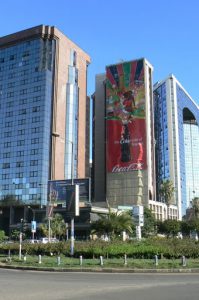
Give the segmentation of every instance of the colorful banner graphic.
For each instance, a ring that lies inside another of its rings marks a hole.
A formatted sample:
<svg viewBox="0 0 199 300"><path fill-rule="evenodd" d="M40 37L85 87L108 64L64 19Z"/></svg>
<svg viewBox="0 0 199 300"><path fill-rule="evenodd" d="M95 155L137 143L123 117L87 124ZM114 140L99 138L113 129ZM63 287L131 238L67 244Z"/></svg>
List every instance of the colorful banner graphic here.
<svg viewBox="0 0 199 300"><path fill-rule="evenodd" d="M115 173L128 172L140 169L146 169L146 134L145 111L145 97L144 74L144 61L139 59L138 61L126 62L121 64L110 66L106 68L106 125L107 133L106 131L107 140L106 155L107 159L106 163L107 167L107 172Z"/></svg>

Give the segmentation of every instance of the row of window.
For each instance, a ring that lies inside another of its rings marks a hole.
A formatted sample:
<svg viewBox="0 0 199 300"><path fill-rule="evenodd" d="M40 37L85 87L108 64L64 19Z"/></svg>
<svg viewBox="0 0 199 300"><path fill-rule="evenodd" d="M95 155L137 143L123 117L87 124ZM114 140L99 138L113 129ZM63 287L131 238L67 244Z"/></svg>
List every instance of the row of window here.
<svg viewBox="0 0 199 300"><path fill-rule="evenodd" d="M30 171L29 173L29 177L38 177L38 171ZM15 175L16 178L23 178L24 176L24 172L16 172ZM9 179L9 174L2 174L2 179Z"/></svg>
<svg viewBox="0 0 199 300"><path fill-rule="evenodd" d="M16 86L16 88L22 85L26 85L33 82L38 82L42 80L42 76L35 76L37 77L33 77L33 81L32 79L30 83L30 78L27 78L23 79L18 82L14 81L10 82L7 83L7 89L11 88L15 88ZM3 84L0 84L0 90L3 90Z"/></svg>
<svg viewBox="0 0 199 300"><path fill-rule="evenodd" d="M13 184L12 185L13 188L14 186L14 189L25 189L27 188L26 184L20 183L16 184L15 183L13 187ZM29 188L38 188L39 186L40 185L36 182L31 182L33 183L29 183ZM3 184L3 189L7 190L8 188L9 190L9 184L5 184L4 186Z"/></svg>
<svg viewBox="0 0 199 300"><path fill-rule="evenodd" d="M6 128L15 126L16 124L13 123L13 121L6 121L4 125L5 127ZM28 119L21 119L19 120L18 121L18 125L25 125L27 121L29 124L30 122L30 120ZM40 116L35 116L34 118L33 116L31 122L33 123L37 123L41 121ZM35 130L34 133L36 132Z"/></svg>
<svg viewBox="0 0 199 300"><path fill-rule="evenodd" d="M30 166L37 166L39 162L38 160L31 160L30 162ZM3 163L2 165L2 169L10 168L11 164L12 163ZM17 162L16 163L16 167L24 167L24 161L19 161Z"/></svg>
<svg viewBox="0 0 199 300"><path fill-rule="evenodd" d="M25 151L23 150L19 151L16 151L16 156L19 157L25 156ZM39 153L39 149L31 149L30 151L30 155L38 155ZM11 152L4 152L3 154L3 158L10 158L12 157Z"/></svg>
<svg viewBox="0 0 199 300"><path fill-rule="evenodd" d="M25 95L31 92L28 90L31 90L26 88L24 89L19 90L19 95ZM36 92L41 91L42 89L42 87L40 86L33 86L35 87L31 88L33 93ZM11 98L15 96L16 94L17 93L13 91L9 91L8 93L7 91L7 98Z"/></svg>
<svg viewBox="0 0 199 300"><path fill-rule="evenodd" d="M12 146L13 144L13 142L9 141L8 142L4 142L4 148L8 148ZM39 138L35 138L31 139L31 144L39 144L40 140ZM25 140L21 140L17 141L17 146L24 146L25 144Z"/></svg>
<svg viewBox="0 0 199 300"><path fill-rule="evenodd" d="M22 136L26 134L26 130L24 129L19 129L18 131L17 129L17 134L16 136L16 132L14 132L14 135L15 137L18 136ZM39 133L41 132L41 128L40 127L36 127L31 129L31 133ZM12 137L13 131L6 131L8 132L4 132L4 138Z"/></svg>
<svg viewBox="0 0 199 300"><path fill-rule="evenodd" d="M11 54L8 59L10 61L12 61L16 59L17 57L17 55L15 54ZM30 52L29 51L25 51L22 55L21 57L23 58L28 57L30 56ZM0 60L0 64L4 63L5 61L6 63L6 58L5 57L1 57Z"/></svg>

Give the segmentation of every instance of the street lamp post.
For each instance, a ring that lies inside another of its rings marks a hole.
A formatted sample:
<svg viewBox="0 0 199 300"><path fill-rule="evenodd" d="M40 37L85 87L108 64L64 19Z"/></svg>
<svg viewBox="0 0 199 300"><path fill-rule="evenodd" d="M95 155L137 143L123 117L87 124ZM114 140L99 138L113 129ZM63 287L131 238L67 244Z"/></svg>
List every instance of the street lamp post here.
<svg viewBox="0 0 199 300"><path fill-rule="evenodd" d="M73 162L74 156L74 148L73 141L68 140L71 144L71 185L74 185L74 160ZM72 257L74 254L74 218L72 215L71 220L71 242L70 253Z"/></svg>
<svg viewBox="0 0 199 300"><path fill-rule="evenodd" d="M22 252L21 254L22 250L22 228L24 220L22 218L20 221L20 227L19 242L19 260L21 260L22 256Z"/></svg>
<svg viewBox="0 0 199 300"><path fill-rule="evenodd" d="M74 145L73 141L66 139L67 142L71 144L71 185L74 185L74 159L73 161L74 157ZM74 254L74 218L72 215L71 220L71 247L70 252L72 257ZM52 134L54 137L58 137L60 136L59 133L53 132ZM50 218L48 218L49 224L49 230L50 228ZM50 234L50 229L49 231L49 236Z"/></svg>
<svg viewBox="0 0 199 300"><path fill-rule="evenodd" d="M29 205L28 207L32 212L32 218L34 222L35 220L35 212ZM34 235L35 231L33 229L32 231L32 240L34 240Z"/></svg>

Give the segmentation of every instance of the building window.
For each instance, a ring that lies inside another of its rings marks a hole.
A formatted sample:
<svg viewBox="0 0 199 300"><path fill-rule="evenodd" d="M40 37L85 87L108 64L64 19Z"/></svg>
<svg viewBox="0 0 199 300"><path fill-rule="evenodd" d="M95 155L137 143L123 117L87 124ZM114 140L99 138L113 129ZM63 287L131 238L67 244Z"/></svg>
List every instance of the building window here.
<svg viewBox="0 0 199 300"><path fill-rule="evenodd" d="M11 137L12 136L12 132L10 131L8 132L4 132L4 137L6 138L7 137Z"/></svg>
<svg viewBox="0 0 199 300"><path fill-rule="evenodd" d="M18 120L18 125L22 125L26 124L26 119L22 119Z"/></svg>
<svg viewBox="0 0 199 300"><path fill-rule="evenodd" d="M7 94L7 98L10 98L14 96L14 92L8 92Z"/></svg>
<svg viewBox="0 0 199 300"><path fill-rule="evenodd" d="M39 133L40 131L40 127L36 127L31 129L31 133Z"/></svg>
<svg viewBox="0 0 199 300"><path fill-rule="evenodd" d="M19 131L18 129L18 134L19 136L24 135L25 135L25 129L20 129Z"/></svg>
<svg viewBox="0 0 199 300"><path fill-rule="evenodd" d="M11 157L11 153L10 152L6 152L4 153L3 154L3 158L10 158Z"/></svg>
<svg viewBox="0 0 199 300"><path fill-rule="evenodd" d="M40 116L35 116L37 117L32 117L32 123L36 123L40 121Z"/></svg>
<svg viewBox="0 0 199 300"><path fill-rule="evenodd" d="M7 86L9 87L7 88L13 88L15 86L15 82L9 82Z"/></svg>
<svg viewBox="0 0 199 300"><path fill-rule="evenodd" d="M13 111L7 111L6 113L6 117L12 117L13 115Z"/></svg>
<svg viewBox="0 0 199 300"><path fill-rule="evenodd" d="M39 153L39 149L31 149L30 154L33 155L37 155Z"/></svg>
<svg viewBox="0 0 199 300"><path fill-rule="evenodd" d="M10 163L3 163L2 168L5 169L10 168Z"/></svg>
<svg viewBox="0 0 199 300"><path fill-rule="evenodd" d="M19 115L27 114L26 113L26 109L23 109L19 110Z"/></svg>
<svg viewBox="0 0 199 300"><path fill-rule="evenodd" d="M9 174L2 174L2 179L9 179Z"/></svg>
<svg viewBox="0 0 199 300"><path fill-rule="evenodd" d="M10 55L10 59L9 57L10 61L11 61L15 59L16 57L16 55Z"/></svg>
<svg viewBox="0 0 199 300"><path fill-rule="evenodd" d="M31 144L38 144L39 142L39 138L35 138L31 139Z"/></svg>
<svg viewBox="0 0 199 300"><path fill-rule="evenodd" d="M30 177L37 177L38 176L38 172L36 171L31 171L30 173Z"/></svg>
<svg viewBox="0 0 199 300"><path fill-rule="evenodd" d="M24 146L25 144L25 140L21 140L17 141L17 146Z"/></svg>
<svg viewBox="0 0 199 300"><path fill-rule="evenodd" d="M40 106L37 106L32 108L32 112L39 112L40 110Z"/></svg>
<svg viewBox="0 0 199 300"><path fill-rule="evenodd" d="M33 92L36 92L41 91L41 86L36 86L33 88Z"/></svg>
<svg viewBox="0 0 199 300"><path fill-rule="evenodd" d="M5 142L4 144L4 148L7 148L11 147L11 142Z"/></svg>
<svg viewBox="0 0 199 300"><path fill-rule="evenodd" d="M41 100L41 96L34 96L33 98L33 102L37 102Z"/></svg>
<svg viewBox="0 0 199 300"><path fill-rule="evenodd" d="M21 157L24 156L24 151L23 150L21 151L17 151L17 157Z"/></svg>
<svg viewBox="0 0 199 300"><path fill-rule="evenodd" d="M20 95L28 94L27 93L27 89L24 89L20 90Z"/></svg>
<svg viewBox="0 0 199 300"><path fill-rule="evenodd" d="M33 182L31 183L30 184L30 188L37 188L38 187L38 183L37 182Z"/></svg>
<svg viewBox="0 0 199 300"><path fill-rule="evenodd" d="M9 190L9 185L6 184L2 186L3 190Z"/></svg>
<svg viewBox="0 0 199 300"><path fill-rule="evenodd" d="M28 83L28 79L24 79L20 81L20 85L26 85Z"/></svg>
<svg viewBox="0 0 199 300"><path fill-rule="evenodd" d="M18 161L17 163L16 161L16 165L17 169L19 167L24 167L24 162L22 161Z"/></svg>
<svg viewBox="0 0 199 300"><path fill-rule="evenodd" d="M13 123L12 121L8 121L10 122L5 122L5 127L12 127Z"/></svg>
<svg viewBox="0 0 199 300"><path fill-rule="evenodd" d="M15 102L11 101L6 103L6 107L9 108L14 106L14 103Z"/></svg>
<svg viewBox="0 0 199 300"><path fill-rule="evenodd" d="M22 105L27 104L27 99L26 98L24 99L20 99L19 101L19 105Z"/></svg>
<svg viewBox="0 0 199 300"><path fill-rule="evenodd" d="M30 162L30 166L37 166L38 164L38 160L31 160Z"/></svg>
<svg viewBox="0 0 199 300"><path fill-rule="evenodd" d="M23 172L17 172L16 174L16 178L23 178Z"/></svg>

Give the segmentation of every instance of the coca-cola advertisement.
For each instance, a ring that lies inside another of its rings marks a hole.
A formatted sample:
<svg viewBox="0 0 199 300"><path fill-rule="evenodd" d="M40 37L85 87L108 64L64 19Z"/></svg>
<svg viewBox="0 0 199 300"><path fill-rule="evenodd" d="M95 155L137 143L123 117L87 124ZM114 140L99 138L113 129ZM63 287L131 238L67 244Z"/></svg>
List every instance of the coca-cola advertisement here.
<svg viewBox="0 0 199 300"><path fill-rule="evenodd" d="M146 134L145 111L145 98L144 75L144 61L142 60L127 62L116 65L108 66L106 69L106 133L107 140L106 155L107 172L116 173L125 172L129 172L140 169L146 169Z"/></svg>

